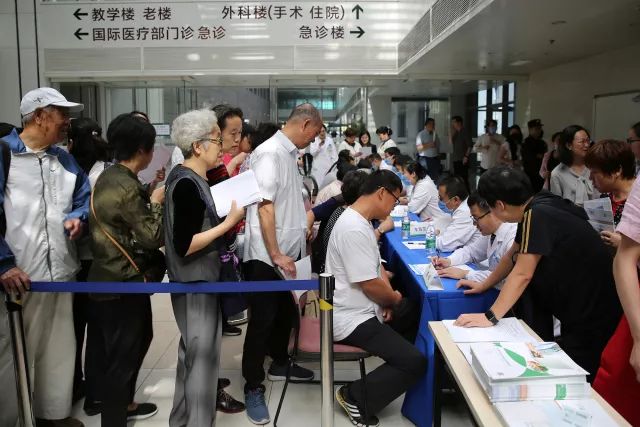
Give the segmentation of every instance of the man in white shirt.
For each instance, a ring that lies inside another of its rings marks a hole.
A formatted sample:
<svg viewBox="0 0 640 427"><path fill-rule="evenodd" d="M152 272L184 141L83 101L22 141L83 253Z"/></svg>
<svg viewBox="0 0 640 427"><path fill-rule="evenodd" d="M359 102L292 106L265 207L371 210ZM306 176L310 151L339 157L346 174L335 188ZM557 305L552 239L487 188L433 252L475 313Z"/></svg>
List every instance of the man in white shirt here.
<svg viewBox="0 0 640 427"><path fill-rule="evenodd" d="M475 227L471 218L471 214L467 202L468 192L465 183L461 177L453 176L445 179L438 184L438 191L440 200L445 204L446 208L453 212L451 222L444 230L440 230L436 240L436 246L438 250L448 252L454 251L458 248L471 244L476 240L482 237L480 233Z"/></svg>
<svg viewBox="0 0 640 427"><path fill-rule="evenodd" d="M313 157L313 161L311 173L317 184L321 185L327 173L331 167L338 159L338 151L332 138L326 134L326 126L323 125L318 137L313 141L309 147L309 152Z"/></svg>
<svg viewBox="0 0 640 427"><path fill-rule="evenodd" d="M327 250L326 271L335 276L333 333L335 341L359 347L383 359L386 363L369 373L366 378L366 393L361 379L336 390L336 398L354 425L378 426L376 414L412 386L426 372L426 359L413 345L387 324L393 320L394 314L400 316L398 308L406 303L401 294L391 287L381 260L374 229L371 223L372 219L385 220L397 203L402 187L399 178L389 171L374 171L362 186L362 195L340 216L331 233ZM365 414L365 394L367 414Z"/></svg>
<svg viewBox="0 0 640 427"><path fill-rule="evenodd" d="M437 182L440 173L441 165L439 155L439 151L440 141L438 136L435 131L435 120L432 118L427 118L424 125L424 130L418 133L416 140L416 145L419 162L427 171L430 178L435 182Z"/></svg>
<svg viewBox="0 0 640 427"><path fill-rule="evenodd" d="M454 251L448 258L439 258L434 260L440 276L459 279L458 287L467 286L469 282L483 282L495 270L502 257L511 247L514 241L517 229L517 224L504 222L491 213L491 209L487 202L475 192L467 200L473 222L483 236L472 243ZM471 262L476 264L483 263L488 263L488 269L471 271L458 268L452 266L467 264ZM496 284L496 288L501 289L503 281Z"/></svg>
<svg viewBox="0 0 640 427"><path fill-rule="evenodd" d="M293 110L283 129L259 146L251 155L251 169L255 174L263 200L260 204L248 206L244 250L244 270L246 280L281 280L282 276L296 277L295 261L306 255L306 217L302 194L302 180L297 167L297 150L306 148L320 132L322 121L319 111L310 104L302 104ZM243 351L242 372L245 379L245 400L249 421L261 425L270 422L269 412L264 399L265 388L262 384L265 377L263 364L267 352L274 360L269 370L269 380L285 380L288 357L287 350L295 308L290 292L261 292L246 295L251 311L251 316L247 329ZM292 370L292 378L306 380L313 379L313 372L295 365Z"/></svg>
<svg viewBox="0 0 640 427"><path fill-rule="evenodd" d="M485 170L495 167L498 163L498 159L501 146L507 141L502 135L497 134L497 121L493 119L488 119L485 126L486 132L485 134L479 137L475 145L476 152L481 154L480 167Z"/></svg>

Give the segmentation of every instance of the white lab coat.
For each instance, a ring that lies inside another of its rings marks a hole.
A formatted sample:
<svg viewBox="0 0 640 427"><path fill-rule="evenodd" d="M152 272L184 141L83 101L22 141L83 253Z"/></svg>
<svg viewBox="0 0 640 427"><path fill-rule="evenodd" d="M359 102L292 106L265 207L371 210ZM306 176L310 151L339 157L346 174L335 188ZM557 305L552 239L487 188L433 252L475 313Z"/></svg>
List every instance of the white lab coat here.
<svg viewBox="0 0 640 427"><path fill-rule="evenodd" d="M517 229L517 223L502 223L496 232L493 245L490 240L490 236L485 236L476 240L472 243L454 251L449 257L452 266L464 264L471 262L476 264L488 262L488 270L481 270L471 271L467 274L466 279L479 282L484 281L496 268L504 254L510 249L514 241ZM496 285L497 289L502 289L503 281Z"/></svg>
<svg viewBox="0 0 640 427"><path fill-rule="evenodd" d="M476 240L481 238L482 236L473 223L471 217L470 210L467 204L466 198L457 209L453 213L451 223L438 236L436 240L436 246L438 250L446 252L454 251L459 248L472 243Z"/></svg>
<svg viewBox="0 0 640 427"><path fill-rule="evenodd" d="M338 149L338 153L343 150L349 150L350 154L355 157L356 154L361 152L362 148L359 142L355 141L353 146L352 146L345 141L342 141L339 146Z"/></svg>
<svg viewBox="0 0 640 427"><path fill-rule="evenodd" d="M320 186L323 182L327 173L331 167L338 159L338 152L332 139L327 136L324 143L321 145L319 138L316 138L309 147L309 152L313 157L313 162L311 174L318 184Z"/></svg>
<svg viewBox="0 0 640 427"><path fill-rule="evenodd" d="M449 215L441 210L438 203L439 200L438 191L435 184L429 176L426 176L414 185L409 200L408 207L410 211L420 216L420 220L426 220L432 218L437 221L441 219L450 217Z"/></svg>
<svg viewBox="0 0 640 427"><path fill-rule="evenodd" d="M390 138L385 142L381 143L378 148L378 152L382 157L383 155L385 150L389 148L396 147L397 147L397 145L394 140Z"/></svg>

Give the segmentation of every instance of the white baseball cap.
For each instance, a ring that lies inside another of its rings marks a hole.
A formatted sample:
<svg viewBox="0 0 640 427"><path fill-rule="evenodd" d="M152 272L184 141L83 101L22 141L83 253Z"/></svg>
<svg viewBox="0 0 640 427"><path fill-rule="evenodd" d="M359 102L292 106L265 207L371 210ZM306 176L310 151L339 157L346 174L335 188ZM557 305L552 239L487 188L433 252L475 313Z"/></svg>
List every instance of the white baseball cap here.
<svg viewBox="0 0 640 427"><path fill-rule="evenodd" d="M60 92L55 89L48 87L42 87L30 91L22 98L20 106L20 112L22 116L29 114L39 108L43 108L50 105L54 106L67 108L73 112L82 111L84 108L84 104L72 102L68 101Z"/></svg>

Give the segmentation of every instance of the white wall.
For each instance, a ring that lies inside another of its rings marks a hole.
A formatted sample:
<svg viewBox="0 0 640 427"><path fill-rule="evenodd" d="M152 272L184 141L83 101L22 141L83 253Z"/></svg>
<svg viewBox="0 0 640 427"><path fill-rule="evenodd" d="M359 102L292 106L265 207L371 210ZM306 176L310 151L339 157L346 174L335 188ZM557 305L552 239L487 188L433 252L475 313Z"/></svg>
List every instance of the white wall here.
<svg viewBox="0 0 640 427"><path fill-rule="evenodd" d="M38 74L37 70L35 33L33 1L29 0L18 0L18 32L16 32L16 10L14 1L2 0L0 4L0 92L3 101L0 105L0 121L20 125L19 103L23 94L38 86ZM18 39L17 34L19 35L21 78L18 69ZM20 85L23 89L20 94Z"/></svg>
<svg viewBox="0 0 640 427"><path fill-rule="evenodd" d="M590 57L547 69L531 74L528 82L523 82L518 85L516 113L518 122L523 128L526 136L526 122L532 118L540 118L545 126L545 138L549 138L553 132L558 131L570 124L579 124L591 130L594 126L594 96L631 91L640 91L640 44Z"/></svg>

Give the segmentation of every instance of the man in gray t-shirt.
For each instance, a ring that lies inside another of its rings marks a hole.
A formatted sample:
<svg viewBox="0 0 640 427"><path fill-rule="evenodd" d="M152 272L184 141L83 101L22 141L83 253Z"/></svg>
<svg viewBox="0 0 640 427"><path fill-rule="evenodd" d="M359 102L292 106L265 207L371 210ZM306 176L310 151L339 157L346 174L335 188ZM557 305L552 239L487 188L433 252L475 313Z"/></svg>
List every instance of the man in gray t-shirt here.
<svg viewBox="0 0 640 427"><path fill-rule="evenodd" d="M439 176L441 167L439 156L439 149L440 143L439 138L435 131L435 120L432 118L427 118L425 122L424 128L425 129L418 133L416 140L416 145L418 156L418 160L422 166L426 168L431 179L436 183Z"/></svg>

